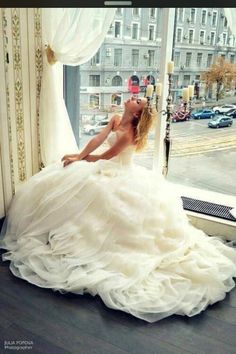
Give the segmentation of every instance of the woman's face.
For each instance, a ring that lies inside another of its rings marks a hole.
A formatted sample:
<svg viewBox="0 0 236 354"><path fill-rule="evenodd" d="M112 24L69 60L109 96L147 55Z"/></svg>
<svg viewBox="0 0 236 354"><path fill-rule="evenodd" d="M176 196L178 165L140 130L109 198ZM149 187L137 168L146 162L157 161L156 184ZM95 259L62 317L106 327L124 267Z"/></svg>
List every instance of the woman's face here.
<svg viewBox="0 0 236 354"><path fill-rule="evenodd" d="M147 99L143 97L139 98L139 97L132 96L124 102L125 107L128 111L132 113L132 114L139 113L142 111L145 106L147 102Z"/></svg>

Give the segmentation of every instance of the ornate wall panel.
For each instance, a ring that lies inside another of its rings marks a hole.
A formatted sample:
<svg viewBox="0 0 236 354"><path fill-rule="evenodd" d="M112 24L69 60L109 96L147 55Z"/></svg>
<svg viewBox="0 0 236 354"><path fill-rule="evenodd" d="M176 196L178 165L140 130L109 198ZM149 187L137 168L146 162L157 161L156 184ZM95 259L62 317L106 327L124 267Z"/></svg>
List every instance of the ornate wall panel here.
<svg viewBox="0 0 236 354"><path fill-rule="evenodd" d="M2 50L0 52L0 72L3 83L0 93L1 106L0 119L0 135L2 171L3 197L5 209L7 209L13 194L19 185L25 181L39 170L40 164L39 121L39 99L42 70L42 47L41 24L41 9L36 9L13 8L9 9L1 9L0 30L0 45Z"/></svg>

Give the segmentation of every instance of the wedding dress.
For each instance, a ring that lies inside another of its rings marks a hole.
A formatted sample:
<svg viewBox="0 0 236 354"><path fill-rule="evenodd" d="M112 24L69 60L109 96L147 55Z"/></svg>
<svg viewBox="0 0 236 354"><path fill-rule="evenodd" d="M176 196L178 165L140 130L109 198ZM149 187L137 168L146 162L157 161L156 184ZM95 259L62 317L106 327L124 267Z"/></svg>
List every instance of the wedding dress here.
<svg viewBox="0 0 236 354"><path fill-rule="evenodd" d="M85 161L76 162L63 169L62 161L47 167L24 184L14 197L6 221L0 246L8 251L3 254L3 260L10 260L10 269L14 275L38 286L65 292L98 294L107 306L113 309L122 310L146 321L153 322L174 314L192 316L201 312L209 305L223 299L235 284L232 278L236 276L236 249L228 246L219 238L209 237L189 223L182 207L181 199L177 196L173 186L162 177L132 162L134 148L130 146L112 160L102 160L92 163ZM115 144L116 133L111 133L108 137L109 145Z"/></svg>

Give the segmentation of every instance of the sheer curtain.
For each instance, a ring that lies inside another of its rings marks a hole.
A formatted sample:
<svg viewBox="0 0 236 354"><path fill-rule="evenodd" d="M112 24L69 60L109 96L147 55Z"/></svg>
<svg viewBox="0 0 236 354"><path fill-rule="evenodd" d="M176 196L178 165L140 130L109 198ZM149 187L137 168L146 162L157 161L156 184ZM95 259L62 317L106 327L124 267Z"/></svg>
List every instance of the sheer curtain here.
<svg viewBox="0 0 236 354"><path fill-rule="evenodd" d="M229 28L230 28L234 36L236 37L236 8L224 8L225 15L227 19Z"/></svg>
<svg viewBox="0 0 236 354"><path fill-rule="evenodd" d="M112 22L115 14L116 9L92 8L75 8L71 9L53 8L42 8L42 19L43 41L45 45L43 69L43 73L40 98L40 143L41 147L42 161L45 166L60 159L65 154L78 152L78 148L75 140L63 97L63 64L75 66L82 64L89 60L97 51L101 45Z"/></svg>

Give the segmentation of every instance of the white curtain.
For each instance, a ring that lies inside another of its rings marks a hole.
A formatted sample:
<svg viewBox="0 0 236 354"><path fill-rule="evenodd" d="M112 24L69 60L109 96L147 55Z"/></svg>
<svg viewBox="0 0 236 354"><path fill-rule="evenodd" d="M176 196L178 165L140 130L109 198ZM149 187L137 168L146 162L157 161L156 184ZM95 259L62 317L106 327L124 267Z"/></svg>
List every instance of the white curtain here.
<svg viewBox="0 0 236 354"><path fill-rule="evenodd" d="M228 25L230 28L234 36L236 37L236 8L224 8L225 15L227 19Z"/></svg>
<svg viewBox="0 0 236 354"><path fill-rule="evenodd" d="M40 138L42 161L45 166L60 159L65 154L78 152L78 148L75 140L63 97L63 79L62 72L63 64L75 66L83 64L91 58L97 51L101 45L110 26L114 18L116 9L92 8L75 8L71 9L53 8L42 8L42 17L43 43L50 46L54 53L56 63L52 65L48 63L46 52L44 51L43 75L42 79L40 99Z"/></svg>

